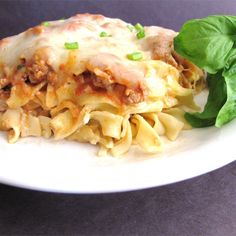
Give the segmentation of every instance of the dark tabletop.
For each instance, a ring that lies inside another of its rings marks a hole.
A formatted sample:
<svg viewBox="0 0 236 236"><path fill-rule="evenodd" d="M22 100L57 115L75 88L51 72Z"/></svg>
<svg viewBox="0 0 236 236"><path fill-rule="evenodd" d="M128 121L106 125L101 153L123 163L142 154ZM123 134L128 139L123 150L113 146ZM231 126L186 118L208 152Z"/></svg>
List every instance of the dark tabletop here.
<svg viewBox="0 0 236 236"><path fill-rule="evenodd" d="M0 235L134 235L201 236L236 236L236 161L222 168L207 174L185 181L161 187L124 193L89 195L58 194L33 191L0 185ZM129 0L125 1L113 0L88 0L80 1L64 0L52 1L0 0L0 38L18 33L27 28L46 20L58 19L72 15L78 12L100 13L112 17L118 17L133 23L139 22L148 25L158 25L172 28L178 30L186 19L203 17L212 14L236 14L236 0L158 0L154 1L146 0Z"/></svg>

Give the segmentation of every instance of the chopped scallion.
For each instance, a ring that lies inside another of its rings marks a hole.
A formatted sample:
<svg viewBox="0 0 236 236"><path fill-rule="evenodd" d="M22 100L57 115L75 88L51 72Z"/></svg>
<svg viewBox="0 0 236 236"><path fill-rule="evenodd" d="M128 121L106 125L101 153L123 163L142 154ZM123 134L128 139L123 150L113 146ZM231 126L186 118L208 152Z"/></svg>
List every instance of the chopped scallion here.
<svg viewBox="0 0 236 236"><path fill-rule="evenodd" d="M111 35L104 31L103 31L98 35L101 37L111 37Z"/></svg>
<svg viewBox="0 0 236 236"><path fill-rule="evenodd" d="M138 61L142 59L143 57L142 53L140 52L134 52L132 53L127 55L127 57L129 60Z"/></svg>
<svg viewBox="0 0 236 236"><path fill-rule="evenodd" d="M66 49L72 50L80 48L79 47L79 46L78 42L69 42L71 43L67 42L64 44L64 45Z"/></svg>
<svg viewBox="0 0 236 236"><path fill-rule="evenodd" d="M139 31L136 35L138 39L141 39L145 37L145 32L146 31L143 30Z"/></svg>
<svg viewBox="0 0 236 236"><path fill-rule="evenodd" d="M139 39L141 39L145 37L145 31L143 26L139 23L138 23L134 26L135 28L138 32L137 31L136 37Z"/></svg>
<svg viewBox="0 0 236 236"><path fill-rule="evenodd" d="M43 26L48 27L50 26L50 23L47 21L46 21L42 23Z"/></svg>
<svg viewBox="0 0 236 236"><path fill-rule="evenodd" d="M134 28L134 26L130 24L128 24L127 27L130 31L131 32L133 32Z"/></svg>
<svg viewBox="0 0 236 236"><path fill-rule="evenodd" d="M139 23L138 23L134 26L137 31L144 31L144 27Z"/></svg>

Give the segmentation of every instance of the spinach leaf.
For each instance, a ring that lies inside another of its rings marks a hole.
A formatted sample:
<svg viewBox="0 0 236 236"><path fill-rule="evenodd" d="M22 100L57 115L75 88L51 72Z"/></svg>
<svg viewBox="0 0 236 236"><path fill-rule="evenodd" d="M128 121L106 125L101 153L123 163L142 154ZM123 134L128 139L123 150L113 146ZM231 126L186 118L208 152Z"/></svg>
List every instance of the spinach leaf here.
<svg viewBox="0 0 236 236"><path fill-rule="evenodd" d="M234 118L236 117L236 49L234 49L231 54L231 56L228 61L223 72L223 75L225 79L227 91L227 100L219 112L219 113L216 120L216 127L220 127L225 124L229 122Z"/></svg>
<svg viewBox="0 0 236 236"><path fill-rule="evenodd" d="M226 87L224 79L222 76L222 71L221 71L214 75L210 75L209 73L207 80L209 89L209 93L207 102L202 113L185 113L185 117L188 122L194 127L198 127L197 128L210 126L215 124L216 118L221 108L224 104L226 100Z"/></svg>
<svg viewBox="0 0 236 236"><path fill-rule="evenodd" d="M184 24L180 32L174 40L174 45L175 51L195 64L208 72L213 74L217 72L218 70L223 69L225 65L233 47L234 43L236 40L236 16L226 16L214 15L216 16L211 16L201 19L190 20Z"/></svg>

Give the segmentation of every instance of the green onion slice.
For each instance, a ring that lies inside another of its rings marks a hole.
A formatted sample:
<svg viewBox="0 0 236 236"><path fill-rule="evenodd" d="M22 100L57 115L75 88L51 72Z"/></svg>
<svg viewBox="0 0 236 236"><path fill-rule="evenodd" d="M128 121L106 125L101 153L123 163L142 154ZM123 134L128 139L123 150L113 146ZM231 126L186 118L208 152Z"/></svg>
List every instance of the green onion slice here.
<svg viewBox="0 0 236 236"><path fill-rule="evenodd" d="M128 24L127 27L130 31L131 32L133 32L134 28L135 27L131 24Z"/></svg>
<svg viewBox="0 0 236 236"><path fill-rule="evenodd" d="M98 35L101 37L111 37L111 35L104 31L103 31Z"/></svg>
<svg viewBox="0 0 236 236"><path fill-rule="evenodd" d="M139 23L138 23L134 26L137 31L144 31L144 27Z"/></svg>
<svg viewBox="0 0 236 236"><path fill-rule="evenodd" d="M42 23L43 26L48 27L50 26L50 22L46 21Z"/></svg>
<svg viewBox="0 0 236 236"><path fill-rule="evenodd" d="M145 32L146 31L142 30L140 31L136 34L136 37L139 39L141 39L145 37Z"/></svg>
<svg viewBox="0 0 236 236"><path fill-rule="evenodd" d="M138 61L142 59L143 57L142 53L140 52L134 52L132 53L127 55L127 57L129 60Z"/></svg>
<svg viewBox="0 0 236 236"><path fill-rule="evenodd" d="M64 45L66 49L72 50L80 48L79 47L79 46L78 42L69 42L71 43L67 42L64 44Z"/></svg>

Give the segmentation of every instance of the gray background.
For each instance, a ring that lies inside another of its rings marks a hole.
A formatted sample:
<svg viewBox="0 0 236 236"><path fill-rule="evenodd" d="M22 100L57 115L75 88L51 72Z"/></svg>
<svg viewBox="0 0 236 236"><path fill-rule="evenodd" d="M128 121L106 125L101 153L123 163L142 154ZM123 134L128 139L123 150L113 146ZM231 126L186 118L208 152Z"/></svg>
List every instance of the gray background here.
<svg viewBox="0 0 236 236"><path fill-rule="evenodd" d="M47 193L21 189L0 185L0 235L163 235L198 236L202 235L213 236L236 236L236 161L218 170L192 179L162 187L123 193L92 195L80 195ZM18 33L27 28L46 20L58 19L72 15L78 12L100 13L113 17L119 17L132 23L139 22L148 25L159 25L179 30L181 26L187 19L203 17L212 14L229 14L236 15L236 0L158 0L154 1L136 0L121 1L115 0L74 1L70 0L56 1L28 1L24 0L12 1L0 0L0 38Z"/></svg>

